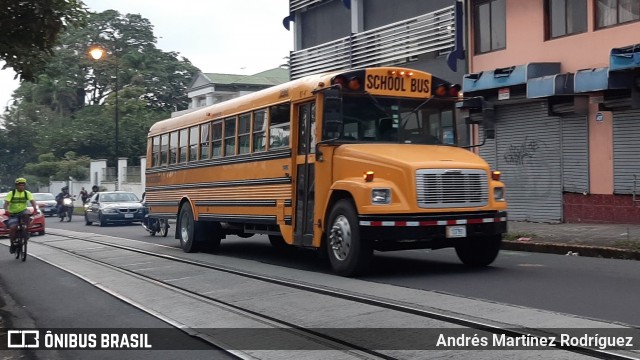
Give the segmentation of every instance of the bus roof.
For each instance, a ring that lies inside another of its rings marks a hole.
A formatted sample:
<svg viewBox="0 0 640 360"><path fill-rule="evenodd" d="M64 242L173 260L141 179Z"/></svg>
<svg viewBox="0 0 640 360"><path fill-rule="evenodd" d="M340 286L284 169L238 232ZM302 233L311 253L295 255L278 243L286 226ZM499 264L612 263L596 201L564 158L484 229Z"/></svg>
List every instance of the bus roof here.
<svg viewBox="0 0 640 360"><path fill-rule="evenodd" d="M261 90L219 103L207 106L186 114L156 122L149 130L149 137L175 130L189 127L210 120L218 119L244 112L264 108L276 104L299 100L312 97L313 91L328 87L332 78L337 75L351 73L357 71L371 70L372 68L366 69L356 69L342 70L319 74L311 75ZM427 73L411 69L396 67L383 67L374 69L389 71L409 70L417 73Z"/></svg>

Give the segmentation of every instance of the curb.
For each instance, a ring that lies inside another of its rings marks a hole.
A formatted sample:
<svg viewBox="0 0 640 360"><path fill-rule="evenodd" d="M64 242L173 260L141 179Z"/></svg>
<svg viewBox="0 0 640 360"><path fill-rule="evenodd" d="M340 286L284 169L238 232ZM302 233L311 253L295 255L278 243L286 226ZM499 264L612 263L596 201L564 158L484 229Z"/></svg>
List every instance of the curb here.
<svg viewBox="0 0 640 360"><path fill-rule="evenodd" d="M556 254L567 255L575 255L569 253L577 253L576 256L595 257L617 259L640 260L640 251L615 248L583 245L576 245L552 243L529 242L527 243L515 241L503 240L501 249L506 250Z"/></svg>

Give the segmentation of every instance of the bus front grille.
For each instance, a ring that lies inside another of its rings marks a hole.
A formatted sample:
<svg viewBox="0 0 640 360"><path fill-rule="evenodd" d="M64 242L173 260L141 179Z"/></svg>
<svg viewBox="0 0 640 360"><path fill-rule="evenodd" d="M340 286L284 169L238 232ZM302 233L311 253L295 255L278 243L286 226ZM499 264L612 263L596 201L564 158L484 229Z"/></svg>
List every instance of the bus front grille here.
<svg viewBox="0 0 640 360"><path fill-rule="evenodd" d="M422 169L416 171L416 185L418 206L422 208L441 208L464 207L472 207L485 206L488 201L488 181L486 172L482 170L470 169Z"/></svg>

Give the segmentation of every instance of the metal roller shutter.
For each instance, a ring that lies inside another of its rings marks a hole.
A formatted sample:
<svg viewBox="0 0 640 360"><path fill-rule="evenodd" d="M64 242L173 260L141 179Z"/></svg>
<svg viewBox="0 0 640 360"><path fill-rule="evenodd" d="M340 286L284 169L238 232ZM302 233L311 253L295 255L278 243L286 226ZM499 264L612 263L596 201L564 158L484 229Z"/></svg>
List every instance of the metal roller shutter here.
<svg viewBox="0 0 640 360"><path fill-rule="evenodd" d="M614 167L614 193L619 194L631 194L633 191L633 175L637 173L640 177L640 110L627 110L613 112L613 145Z"/></svg>
<svg viewBox="0 0 640 360"><path fill-rule="evenodd" d="M562 173L563 191L568 192L587 193L589 190L589 159L588 120L586 116L579 116L575 115L561 118L562 132Z"/></svg>
<svg viewBox="0 0 640 360"><path fill-rule="evenodd" d="M480 150L480 154L490 163L493 168L502 172L502 178L506 186L506 197L508 204L509 220L529 221L555 223L562 221L561 143L561 118L549 116L546 100L534 102L496 106L496 139L488 142Z"/></svg>

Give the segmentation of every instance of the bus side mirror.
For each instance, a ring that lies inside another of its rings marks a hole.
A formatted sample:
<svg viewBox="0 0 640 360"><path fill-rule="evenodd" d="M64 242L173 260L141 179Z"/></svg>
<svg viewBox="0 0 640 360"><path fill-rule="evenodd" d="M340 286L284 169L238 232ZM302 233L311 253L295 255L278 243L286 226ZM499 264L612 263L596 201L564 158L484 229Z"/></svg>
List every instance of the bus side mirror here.
<svg viewBox="0 0 640 360"><path fill-rule="evenodd" d="M332 139L339 138L342 132L343 128L342 99L340 90L334 89L328 89L323 92L324 97L323 108L323 139Z"/></svg>

